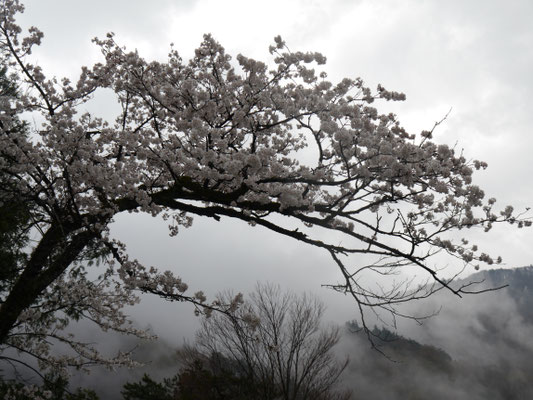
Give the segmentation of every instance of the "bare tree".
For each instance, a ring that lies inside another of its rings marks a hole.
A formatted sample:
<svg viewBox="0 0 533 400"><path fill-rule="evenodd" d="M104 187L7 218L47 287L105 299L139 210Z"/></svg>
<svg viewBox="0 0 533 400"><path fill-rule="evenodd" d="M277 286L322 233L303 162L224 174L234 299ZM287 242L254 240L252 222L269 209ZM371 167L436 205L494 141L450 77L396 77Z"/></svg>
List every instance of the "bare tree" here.
<svg viewBox="0 0 533 400"><path fill-rule="evenodd" d="M302 399L327 399L348 398L349 394L335 391L334 387L340 375L348 363L347 359L341 362L336 358L333 349L339 340L339 327L321 328L321 321L324 311L324 305L316 297L305 295L297 296L289 292L282 292L279 287L268 284L258 284L256 290L242 306L235 309L230 313L217 313L203 319L201 328L198 332L195 347L187 349L182 355L188 365L201 360L212 369L220 371L231 369L245 381L250 383L257 390L254 394L257 398L293 400ZM226 302L233 297L229 292L219 297L219 301Z"/></svg>

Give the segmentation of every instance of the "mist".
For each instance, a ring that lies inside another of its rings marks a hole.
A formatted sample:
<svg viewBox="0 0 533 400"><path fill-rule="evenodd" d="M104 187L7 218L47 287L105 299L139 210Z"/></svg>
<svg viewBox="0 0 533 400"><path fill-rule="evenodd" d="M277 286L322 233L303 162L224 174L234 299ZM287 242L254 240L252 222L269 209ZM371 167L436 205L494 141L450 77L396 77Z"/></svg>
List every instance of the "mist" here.
<svg viewBox="0 0 533 400"><path fill-rule="evenodd" d="M370 348L367 337L361 333L353 333L347 328L339 349L340 354L350 354L351 361L343 379L343 384L352 389L354 399L416 399L420 398L445 399L527 399L533 390L533 384L530 378L533 373L533 328L530 309L525 306L531 302L532 295L527 288L531 283L533 269L529 268L507 271L501 270L476 275L471 279L486 278L485 287L493 287L508 283L509 287L503 289L461 298L442 292L423 304L419 303L418 311L424 313L440 307L440 312L419 325L402 322L395 332L400 338L392 337L384 341L374 338L375 342L382 354ZM416 310L417 304L410 304L411 310Z"/></svg>
<svg viewBox="0 0 533 400"><path fill-rule="evenodd" d="M353 321L358 320L354 309L351 319L343 319L347 314L337 315L330 310L323 322L325 326L334 322L343 327L341 340L335 349L339 360L349 357L349 363L340 380L339 387L351 390L353 399L401 400L408 399L492 399L497 400L526 399L533 390L533 334L533 313L530 306L533 302L533 294L528 290L533 283L533 266L518 269L488 271L464 279L485 280L481 288L497 287L508 284L506 288L460 298L443 290L426 301L409 304L409 312L418 315L429 315L437 309L438 313L419 324L412 321L398 320L397 327L376 325L377 336L371 336L375 349L363 331L354 329ZM176 376L182 366L177 351L182 345L194 343L194 331L186 336L167 332L155 341L142 341L116 334L104 334L80 325L74 331L102 343L104 352L133 350L134 358L145 365L135 369L119 368L112 372L100 367L92 369L90 374L75 372L70 381L72 388L81 387L91 388L103 399L122 399L120 392L125 382L139 382L145 372L157 381ZM158 332L157 327L143 326L151 332ZM173 307L184 307L180 303Z"/></svg>

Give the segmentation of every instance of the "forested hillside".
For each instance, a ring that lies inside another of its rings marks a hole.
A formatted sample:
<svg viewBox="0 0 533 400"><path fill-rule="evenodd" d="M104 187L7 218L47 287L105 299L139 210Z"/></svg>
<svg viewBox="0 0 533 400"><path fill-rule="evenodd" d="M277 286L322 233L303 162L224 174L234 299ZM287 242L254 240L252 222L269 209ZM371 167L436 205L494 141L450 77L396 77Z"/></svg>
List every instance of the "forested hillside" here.
<svg viewBox="0 0 533 400"><path fill-rule="evenodd" d="M424 344L384 328L374 328L376 346L387 356L382 356L369 348L366 337L355 322L347 323L346 328L351 361L346 376L346 385L353 389L353 399L494 399L499 400L530 399L533 392L533 315L533 266L514 269L499 269L480 272L470 277L483 282L488 287L509 285L499 291L481 295L477 298L464 299L461 307L444 306L439 315L425 323L422 328L426 333L423 338ZM446 340L443 340L442 330L446 330Z"/></svg>

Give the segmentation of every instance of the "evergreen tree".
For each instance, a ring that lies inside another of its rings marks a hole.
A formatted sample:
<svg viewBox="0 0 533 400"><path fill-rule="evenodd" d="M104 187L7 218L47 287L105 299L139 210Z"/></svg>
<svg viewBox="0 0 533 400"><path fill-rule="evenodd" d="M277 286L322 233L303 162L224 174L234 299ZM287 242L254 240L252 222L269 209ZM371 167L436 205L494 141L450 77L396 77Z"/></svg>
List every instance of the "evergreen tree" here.
<svg viewBox="0 0 533 400"><path fill-rule="evenodd" d="M26 260L26 255L23 250L28 241L28 235L31 224L30 210L31 205L25 202L21 202L19 198L14 195L14 181L11 175L7 174L2 166L9 165L14 162L4 149L0 149L0 292L15 275L17 271ZM13 79L9 77L7 68L0 69L0 102L13 102L17 95L17 88ZM12 115L11 126L7 127L5 118L0 118L0 127L7 130L15 141L27 136L26 125Z"/></svg>

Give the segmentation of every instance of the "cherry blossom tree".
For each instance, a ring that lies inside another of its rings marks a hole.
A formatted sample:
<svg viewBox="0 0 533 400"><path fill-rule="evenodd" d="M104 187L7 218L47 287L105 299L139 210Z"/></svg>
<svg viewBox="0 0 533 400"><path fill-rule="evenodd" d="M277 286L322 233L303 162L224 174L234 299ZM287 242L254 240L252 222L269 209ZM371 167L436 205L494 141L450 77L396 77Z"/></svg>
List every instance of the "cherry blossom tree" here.
<svg viewBox="0 0 533 400"><path fill-rule="evenodd" d="M499 212L494 210L495 199L484 200L484 192L472 183L473 170L487 167L482 161L470 161L447 145L431 142L433 129L416 135L404 131L394 114L379 114L373 102L405 100L405 95L378 86L374 92L360 79L344 79L336 84L327 80L326 72L315 72L327 59L319 53L290 51L279 36L270 48L270 65L241 55L233 58L208 34L188 63L172 47L166 62L146 61L138 53L119 46L111 33L104 39L93 39L104 55L101 63L82 68L77 82L47 76L41 67L32 63L32 48L39 45L44 35L34 26L24 35L15 18L25 7L17 0L0 0L0 47L5 66L17 76L18 96L2 95L0 102L0 172L11 184L0 189L0 203L15 201L29 206L32 240L26 248L27 258L0 287L0 351L4 360L15 362L6 349L29 353L45 364L82 366L96 362L114 364L128 361L126 354L104 360L94 348L63 333L69 321L85 318L104 328L142 336L146 334L131 327L121 308L138 301L137 292L153 293L169 300L193 302L199 313L236 306L209 303L201 291L190 295L186 284L174 273L143 265L130 257L124 244L109 234L109 227L117 213L143 212L169 220L170 235L177 235L179 227L190 227L194 216L237 219L326 251L342 274L340 282L330 287L353 298L363 318L370 309L402 315L397 306L444 288L457 296L474 291L470 285L455 287L449 279L444 279L430 260L437 252L447 253L451 261L466 266L497 261L456 234L468 227L489 230L500 221L521 227L532 223L509 206ZM83 111L83 106L103 90L112 90L123 110L111 121ZM416 268L427 277L427 284L411 288L408 281L394 280L396 272ZM43 123L24 135L13 126L30 114ZM59 341L71 346L74 356L53 358L49 347ZM378 289L365 285L373 276L392 276L391 285ZM89 261L100 260L100 267L94 273Z"/></svg>

